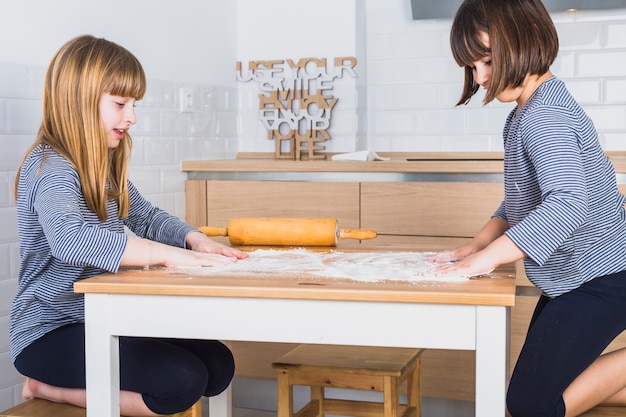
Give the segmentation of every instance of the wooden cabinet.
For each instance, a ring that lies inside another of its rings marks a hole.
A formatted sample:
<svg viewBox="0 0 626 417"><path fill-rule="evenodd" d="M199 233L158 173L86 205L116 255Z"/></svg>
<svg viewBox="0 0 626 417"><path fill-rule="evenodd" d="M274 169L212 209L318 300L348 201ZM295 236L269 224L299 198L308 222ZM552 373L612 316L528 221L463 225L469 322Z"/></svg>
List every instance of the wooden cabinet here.
<svg viewBox="0 0 626 417"><path fill-rule="evenodd" d="M359 184L339 182L330 184L311 182L289 181L187 181L187 221L194 226L206 225L217 226L227 226L229 219L240 217L301 217L336 218L343 229L359 228Z"/></svg>
<svg viewBox="0 0 626 417"><path fill-rule="evenodd" d="M438 237L472 237L489 219L503 198L502 185L498 183L448 182L361 182L361 227L374 230L383 235Z"/></svg>
<svg viewBox="0 0 626 417"><path fill-rule="evenodd" d="M479 155L467 160L455 155L444 160L432 155L422 155L423 161L409 162L404 160L368 162L247 160L217 161L192 161L183 163L183 170L190 172L186 187L187 222L195 226L226 226L231 217L328 217L338 219L339 226L344 229L362 228L375 230L379 235L376 239L360 243L366 245L413 248L417 250L439 250L455 247L469 240L489 219L503 198L501 161L491 155ZM475 388L475 355L473 351L430 350L424 352L422 363L422 392L423 396L473 401ZM271 363L296 345L292 344L275 344L244 342L233 342L232 346L237 362L237 376L275 379ZM525 277L522 264L517 262L518 295L511 316L510 358L513 367L522 345L530 318L539 293ZM615 165L619 172L626 172L626 158L620 155ZM626 337L622 336L611 345L610 349L625 345ZM621 191L626 193L626 184L620 184Z"/></svg>

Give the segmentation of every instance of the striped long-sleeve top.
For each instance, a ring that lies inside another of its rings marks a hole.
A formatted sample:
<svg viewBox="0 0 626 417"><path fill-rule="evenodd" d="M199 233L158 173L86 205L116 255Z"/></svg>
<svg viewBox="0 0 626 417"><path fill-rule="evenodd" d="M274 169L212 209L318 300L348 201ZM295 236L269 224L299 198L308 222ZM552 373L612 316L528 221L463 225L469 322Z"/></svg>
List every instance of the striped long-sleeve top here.
<svg viewBox="0 0 626 417"><path fill-rule="evenodd" d="M509 114L504 127L504 177L505 199L494 215L506 220L511 228L505 234L528 256L523 260L528 278L549 297L555 297L572 290L597 277L626 270L626 223L625 198L617 189L615 172L599 143L593 123L568 92L563 82L553 77L543 83L521 109L516 108Z"/></svg>
<svg viewBox="0 0 626 417"><path fill-rule="evenodd" d="M27 156L19 174L16 203L21 261L18 282L18 290L11 307L10 342L11 356L13 361L26 346L51 331L64 325L84 322L84 302L82 294L75 294L73 290L74 282L105 272L117 272L128 238L124 225L138 236L179 247L184 247L186 234L195 229L165 212L152 206L129 181L130 204L128 217L123 219L118 216L118 202L111 200L107 206L108 219L102 222L88 207L82 194L79 177L75 169L65 158L49 147L38 146Z"/></svg>

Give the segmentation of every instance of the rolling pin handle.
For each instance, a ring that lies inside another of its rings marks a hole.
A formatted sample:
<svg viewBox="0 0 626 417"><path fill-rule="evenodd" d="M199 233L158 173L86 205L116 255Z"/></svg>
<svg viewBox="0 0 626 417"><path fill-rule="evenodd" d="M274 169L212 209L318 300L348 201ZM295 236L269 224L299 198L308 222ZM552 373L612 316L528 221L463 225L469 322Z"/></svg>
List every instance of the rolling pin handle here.
<svg viewBox="0 0 626 417"><path fill-rule="evenodd" d="M205 226L203 227L199 227L198 229L203 232L206 236L228 236L228 228L226 227L213 227Z"/></svg>
<svg viewBox="0 0 626 417"><path fill-rule="evenodd" d="M352 239L363 240L372 239L377 237L377 233L375 231L364 229L357 229L351 230L343 229L339 231L339 238L347 238Z"/></svg>

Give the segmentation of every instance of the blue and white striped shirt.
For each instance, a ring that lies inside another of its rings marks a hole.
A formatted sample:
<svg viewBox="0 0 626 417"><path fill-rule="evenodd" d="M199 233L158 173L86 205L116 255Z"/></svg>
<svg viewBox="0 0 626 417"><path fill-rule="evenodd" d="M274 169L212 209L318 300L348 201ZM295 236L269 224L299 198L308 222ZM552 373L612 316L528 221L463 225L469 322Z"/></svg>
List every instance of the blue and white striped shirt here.
<svg viewBox="0 0 626 417"><path fill-rule="evenodd" d="M597 277L626 270L626 224L625 197L617 190L615 170L600 146L593 123L568 92L563 82L553 77L543 83L516 115L516 108L509 114L504 127L504 177L505 199L494 215L506 220L511 228L505 233L528 257L523 260L528 278L549 297L555 297L572 290Z"/></svg>
<svg viewBox="0 0 626 417"><path fill-rule="evenodd" d="M105 272L117 272L128 239L124 225L139 236L174 246L184 247L186 234L195 229L165 212L152 206L129 181L130 206L128 218L122 219L117 215L118 203L112 200L107 205L108 220L102 222L89 209L82 194L79 177L75 169L65 158L49 147L38 146L34 149L26 159L21 170L18 185L17 212L21 262L17 292L11 307L10 344L12 360L29 344L49 332L64 325L84 322L84 304L83 295L73 293L74 282Z"/></svg>

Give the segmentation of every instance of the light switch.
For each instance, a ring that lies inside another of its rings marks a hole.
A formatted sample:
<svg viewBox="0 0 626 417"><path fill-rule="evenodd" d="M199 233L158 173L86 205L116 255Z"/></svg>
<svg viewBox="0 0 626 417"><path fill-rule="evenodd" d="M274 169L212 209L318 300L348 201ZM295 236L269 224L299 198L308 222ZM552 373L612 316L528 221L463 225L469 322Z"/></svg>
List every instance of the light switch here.
<svg viewBox="0 0 626 417"><path fill-rule="evenodd" d="M194 111L194 93L192 88L186 87L179 87L179 109L181 113L192 112Z"/></svg>

